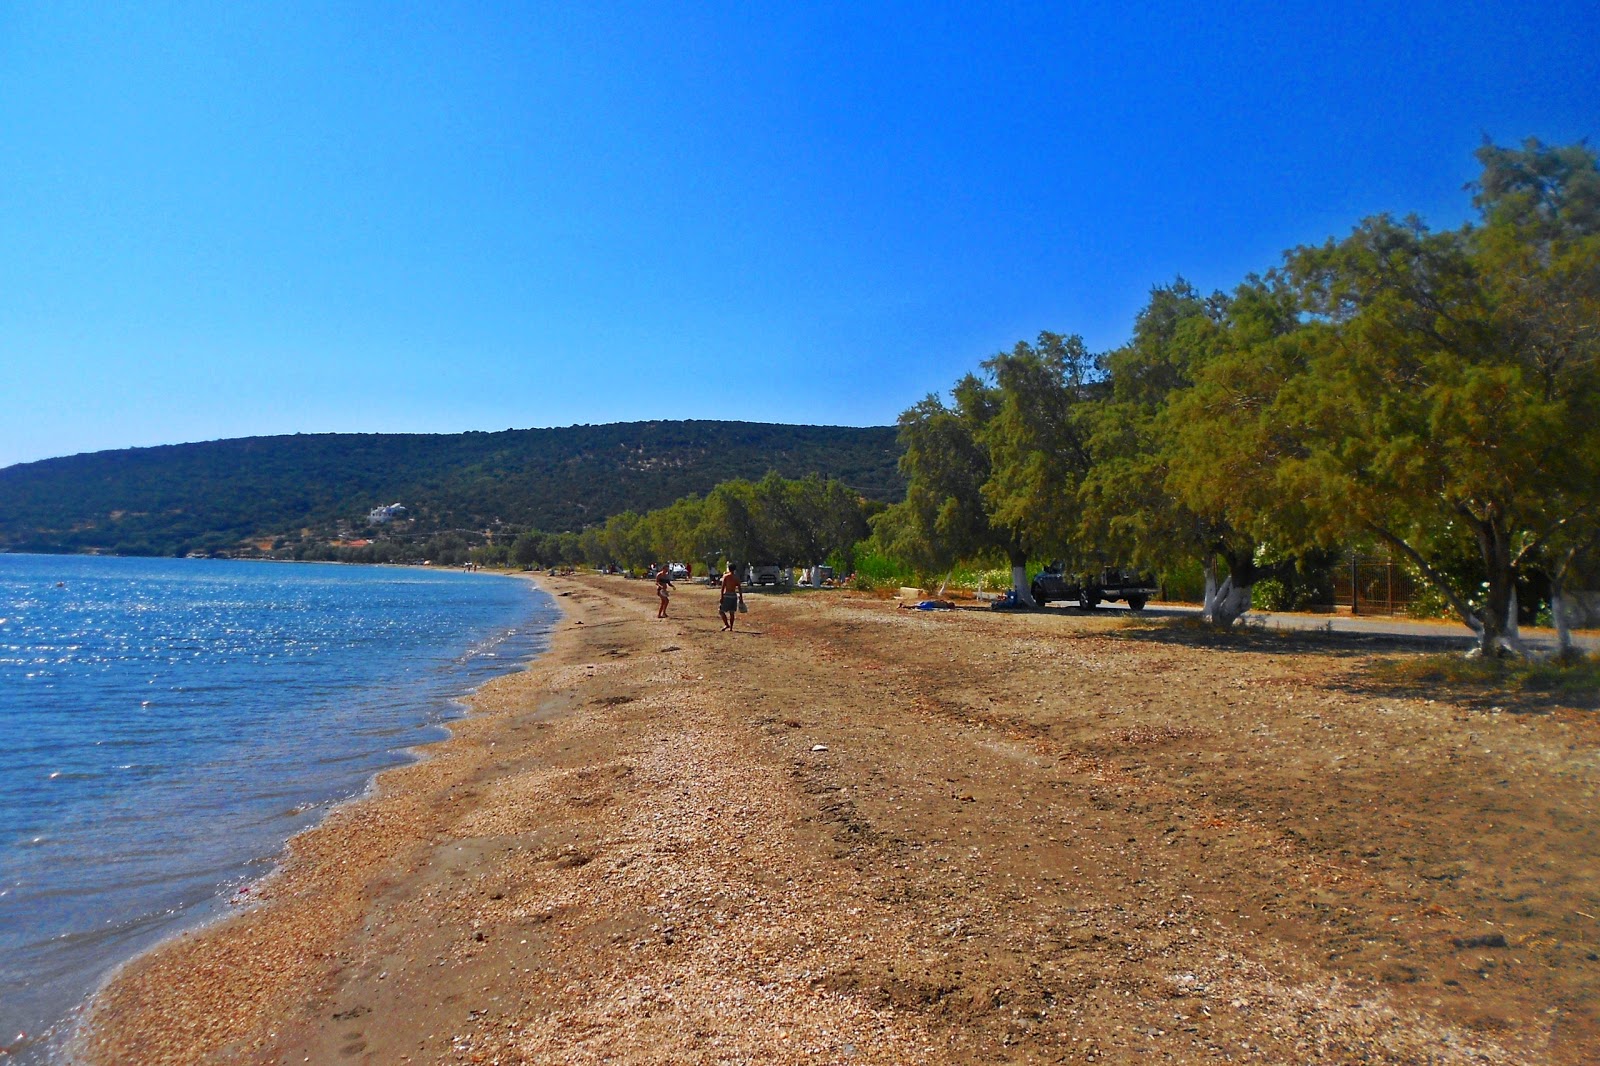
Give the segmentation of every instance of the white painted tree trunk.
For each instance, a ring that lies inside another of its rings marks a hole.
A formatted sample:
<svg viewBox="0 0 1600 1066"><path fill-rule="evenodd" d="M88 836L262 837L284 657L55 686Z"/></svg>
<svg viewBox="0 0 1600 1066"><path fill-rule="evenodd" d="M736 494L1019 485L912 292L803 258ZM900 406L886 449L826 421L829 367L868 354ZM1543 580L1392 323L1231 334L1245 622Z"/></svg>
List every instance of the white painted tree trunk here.
<svg viewBox="0 0 1600 1066"><path fill-rule="evenodd" d="M1250 607L1252 585L1235 585L1231 574L1215 591L1214 595L1209 599L1204 614L1212 624L1222 627L1231 626Z"/></svg>
<svg viewBox="0 0 1600 1066"><path fill-rule="evenodd" d="M1479 639L1479 644L1468 653L1469 658L1496 656L1503 652L1507 652L1519 658L1528 659L1528 648L1521 640L1514 623L1510 624L1498 636L1490 637L1486 634L1486 629L1480 622L1472 626Z"/></svg>
<svg viewBox="0 0 1600 1066"><path fill-rule="evenodd" d="M1574 652L1566 607L1566 600L1562 583L1554 580L1551 586L1551 603L1552 617L1557 636L1557 655L1565 659Z"/></svg>
<svg viewBox="0 0 1600 1066"><path fill-rule="evenodd" d="M1216 570L1214 561L1208 559L1203 565L1204 584L1202 618L1209 623L1214 621L1213 610L1217 591Z"/></svg>
<svg viewBox="0 0 1600 1066"><path fill-rule="evenodd" d="M1012 565L1012 586L1015 591L1018 602L1028 606L1037 606L1032 596L1025 565Z"/></svg>
<svg viewBox="0 0 1600 1066"><path fill-rule="evenodd" d="M1518 605L1516 591L1514 587L1509 592L1507 614L1502 632L1494 642L1497 646L1492 650L1497 653L1502 649L1519 658L1528 658L1527 647L1521 642L1518 620Z"/></svg>

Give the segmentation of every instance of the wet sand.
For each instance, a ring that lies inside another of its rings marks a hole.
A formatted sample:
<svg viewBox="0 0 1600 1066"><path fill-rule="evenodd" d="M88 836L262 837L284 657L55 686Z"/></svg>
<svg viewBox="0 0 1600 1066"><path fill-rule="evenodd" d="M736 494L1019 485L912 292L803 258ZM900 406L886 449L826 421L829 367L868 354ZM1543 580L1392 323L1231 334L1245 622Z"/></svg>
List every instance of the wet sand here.
<svg viewBox="0 0 1600 1066"><path fill-rule="evenodd" d="M383 773L372 795L297 838L250 908L135 961L100 995L79 1051L92 1063L660 1063L1165 1062L1588 1063L1600 1060L1600 842L1593 827L1600 735L1595 713L1542 704L1487 707L1374 688L1362 673L1374 646L1334 634L1209 636L1182 624L1133 628L1121 614L899 611L892 603L841 593L752 596L735 634L720 633L713 590L681 585L663 622L648 583L585 576L542 580L566 610L549 653L523 672L492 681L427 761Z"/></svg>

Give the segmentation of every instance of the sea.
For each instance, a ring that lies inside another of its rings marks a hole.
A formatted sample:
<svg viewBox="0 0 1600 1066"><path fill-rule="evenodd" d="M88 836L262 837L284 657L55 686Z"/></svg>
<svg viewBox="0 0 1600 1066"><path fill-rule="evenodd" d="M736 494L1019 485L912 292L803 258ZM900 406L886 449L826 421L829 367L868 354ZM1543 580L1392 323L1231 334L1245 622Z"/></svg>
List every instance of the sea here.
<svg viewBox="0 0 1600 1066"><path fill-rule="evenodd" d="M376 772L417 758L417 746L443 738L464 697L491 677L520 668L543 650L557 613L552 600L531 582L505 575L424 568L213 560L0 554L0 1063L53 1063L88 997L114 967L160 940L224 914L250 883L270 871L290 836L316 823L332 806L362 794Z"/></svg>

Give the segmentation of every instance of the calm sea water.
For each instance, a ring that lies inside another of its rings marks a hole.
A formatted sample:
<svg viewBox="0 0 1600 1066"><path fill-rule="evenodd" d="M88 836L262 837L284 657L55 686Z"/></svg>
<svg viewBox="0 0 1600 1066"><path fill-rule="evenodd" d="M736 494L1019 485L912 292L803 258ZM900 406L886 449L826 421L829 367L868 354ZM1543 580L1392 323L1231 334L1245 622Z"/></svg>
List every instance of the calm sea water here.
<svg viewBox="0 0 1600 1066"><path fill-rule="evenodd" d="M46 1061L77 1010L108 969L165 936L215 916L242 884L267 872L288 837L318 820L329 806L361 793L375 771L409 760L409 747L444 736L441 724L459 712L458 697L540 652L555 612L550 599L526 581L494 575L393 568L191 560L0 555L0 1042L15 1062Z"/></svg>

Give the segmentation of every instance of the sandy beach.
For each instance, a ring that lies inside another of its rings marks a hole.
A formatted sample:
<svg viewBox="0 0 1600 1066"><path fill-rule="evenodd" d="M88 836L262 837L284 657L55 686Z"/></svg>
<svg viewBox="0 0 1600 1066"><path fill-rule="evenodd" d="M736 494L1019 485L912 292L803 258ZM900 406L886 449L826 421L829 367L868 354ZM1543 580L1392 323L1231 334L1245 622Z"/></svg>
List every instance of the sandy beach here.
<svg viewBox="0 0 1600 1066"><path fill-rule="evenodd" d="M282 865L228 920L174 940L127 966L99 997L77 1051L89 1063L1458 1063L1600 1062L1600 835L1594 830L1600 727L1596 714L1543 703L1493 705L1380 687L1365 668L1395 647L1338 634L1207 634L1189 625L1133 623L1123 612L917 612L852 592L753 595L735 633L720 633L713 590L681 585L663 622L649 582L583 576L539 579L566 610L549 651L527 670L491 682L425 761L383 773L371 794L293 841Z"/></svg>

